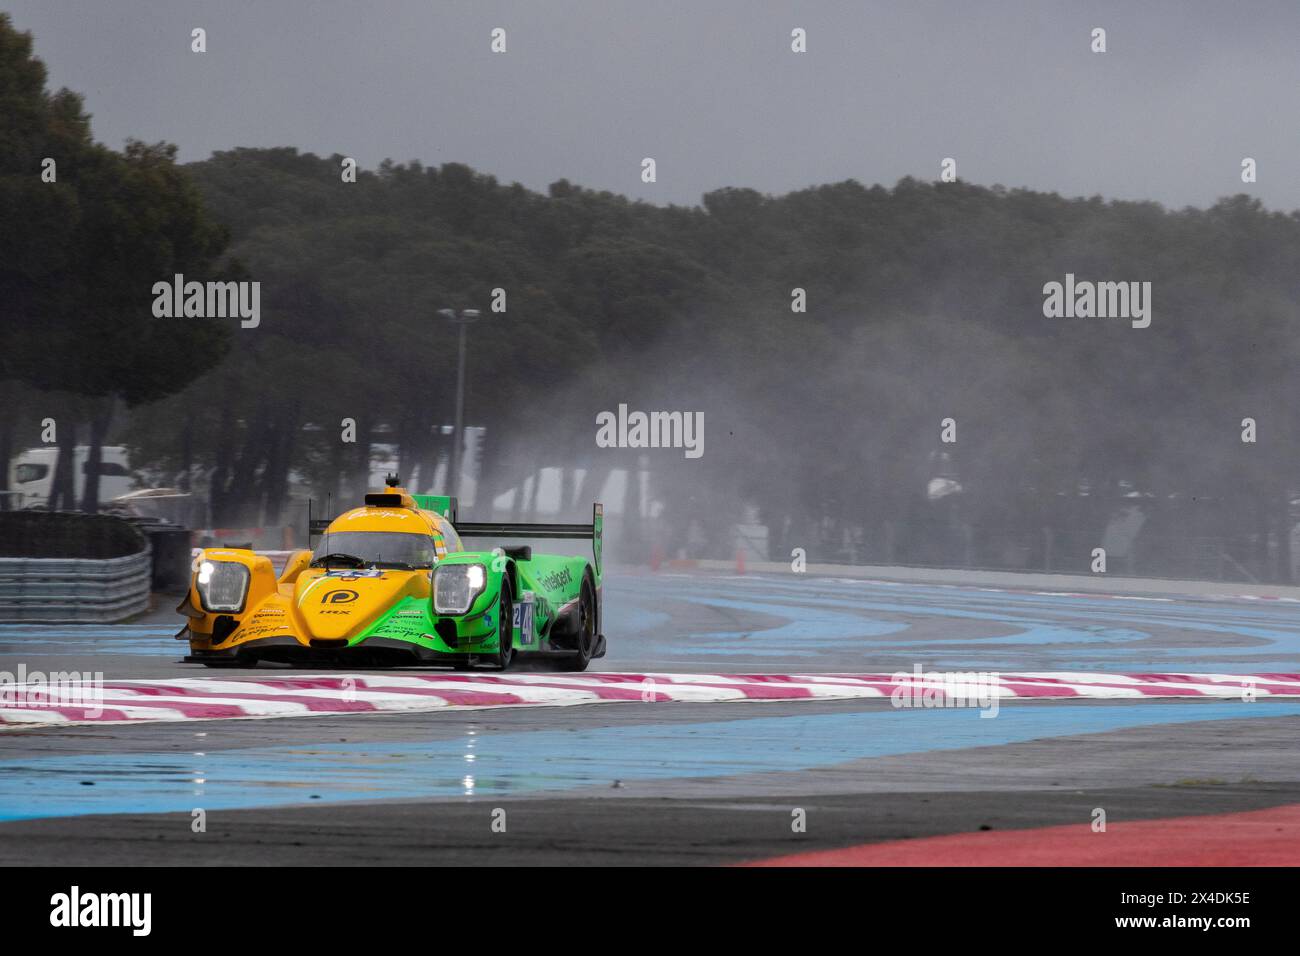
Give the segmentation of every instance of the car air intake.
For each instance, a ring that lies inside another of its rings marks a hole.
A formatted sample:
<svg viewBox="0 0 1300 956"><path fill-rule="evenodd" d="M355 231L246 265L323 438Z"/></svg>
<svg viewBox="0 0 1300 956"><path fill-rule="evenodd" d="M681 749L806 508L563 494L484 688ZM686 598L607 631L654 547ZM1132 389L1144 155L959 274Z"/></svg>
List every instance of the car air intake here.
<svg viewBox="0 0 1300 956"><path fill-rule="evenodd" d="M457 630L454 622L446 619L440 619L434 623L435 630L438 635L448 647L456 647L458 640Z"/></svg>

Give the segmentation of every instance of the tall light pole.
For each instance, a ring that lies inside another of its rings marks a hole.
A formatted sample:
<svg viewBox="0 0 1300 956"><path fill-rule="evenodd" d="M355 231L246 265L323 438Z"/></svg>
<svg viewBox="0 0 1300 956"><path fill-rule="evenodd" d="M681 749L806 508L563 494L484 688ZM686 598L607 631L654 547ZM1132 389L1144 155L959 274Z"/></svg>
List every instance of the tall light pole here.
<svg viewBox="0 0 1300 956"><path fill-rule="evenodd" d="M449 481L448 495L455 497L458 491L464 442L464 394L466 347L466 327L480 316L480 311L475 309L458 310L452 309L440 309L437 313L458 326L458 354L455 423Z"/></svg>

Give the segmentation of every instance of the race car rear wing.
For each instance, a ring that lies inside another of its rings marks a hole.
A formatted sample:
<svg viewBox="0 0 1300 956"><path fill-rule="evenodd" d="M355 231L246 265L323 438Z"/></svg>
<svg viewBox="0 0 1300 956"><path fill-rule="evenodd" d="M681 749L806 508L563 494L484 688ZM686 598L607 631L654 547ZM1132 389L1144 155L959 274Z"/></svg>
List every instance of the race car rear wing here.
<svg viewBox="0 0 1300 956"><path fill-rule="evenodd" d="M412 495L419 507L437 512L450 520L460 537L501 538L573 539L591 539L595 566L598 574L601 570L603 543L603 505L598 502L593 504L593 518L590 524L486 522L460 522L456 520L456 499L443 496ZM309 539L324 534L333 519L313 519L310 514L311 504L309 500Z"/></svg>
<svg viewBox="0 0 1300 956"><path fill-rule="evenodd" d="M593 516L591 524L520 523L502 522L452 522L460 537L570 539L591 539L596 572L600 574L603 548L603 505L598 502L593 504Z"/></svg>

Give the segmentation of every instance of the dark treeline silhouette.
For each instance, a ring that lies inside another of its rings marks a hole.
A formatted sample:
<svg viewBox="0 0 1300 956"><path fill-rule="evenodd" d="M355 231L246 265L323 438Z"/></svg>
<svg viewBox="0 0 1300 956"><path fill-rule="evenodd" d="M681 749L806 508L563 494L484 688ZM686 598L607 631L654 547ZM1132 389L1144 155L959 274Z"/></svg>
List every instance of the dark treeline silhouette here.
<svg viewBox="0 0 1300 956"><path fill-rule="evenodd" d="M1288 580L1297 398L1295 367L1300 221L1239 195L1205 210L1166 211L1157 205L904 180L891 189L846 182L770 197L739 188L708 193L699 208L657 207L556 182L544 196L459 166L384 165L350 185L340 179L341 160L282 150L234 150L189 167L216 219L230 226L233 252L263 284L264 326L236 332L228 361L138 418L138 443L155 458L183 449L218 469L215 492L275 520L291 462L335 494L355 493L364 481L366 435L399 445L404 469L446 452L429 426L450 421L455 369L452 330L434 316L440 306L486 310L471 334L469 421L488 428L483 476L489 496L545 466L587 470L586 487L565 490L585 502L610 468L644 469L663 512L651 530L625 520L624 543L683 547L694 522L713 553L730 553L730 529L749 504L770 529L774 556L803 546L812 558L1084 569L1117 515L1137 506L1147 519L1124 567L1154 573L1225 573ZM595 414L619 407L705 412L705 455L690 461L678 450L596 449ZM1081 279L1152 282L1152 325L1139 330L1123 319L1043 317L1043 285L1069 273ZM338 441L341 419L355 418L364 439L351 446ZM937 499L927 492L936 477L961 490ZM488 312L494 288L506 290L506 313ZM793 289L806 290L807 313L791 311ZM1255 419L1259 440L1242 442L1244 418ZM956 442L941 442L942 419L954 419Z"/></svg>
<svg viewBox="0 0 1300 956"><path fill-rule="evenodd" d="M768 528L773 559L802 546L810 559L1087 570L1093 548L1115 540L1113 571L1290 581L1296 441L1300 215L1271 212L1244 194L1204 210L905 179L890 188L848 181L770 197L744 188L709 192L698 207L659 207L557 181L544 195L456 165L385 164L344 183L342 156L320 157L286 149L233 149L191 166L166 168L193 185L230 245L209 238L147 262L128 291L114 284L113 313L97 312L45 350L70 369L97 368L95 394L136 406L113 428L131 445L133 465L184 481L202 471L216 526L286 523L294 480L338 502L363 488L372 441L396 446L403 475L445 459L455 386L455 331L435 314L441 308L484 310L471 332L467 422L486 428L479 505L545 467L564 468L564 497L579 517L614 468L632 471L619 537L625 558L651 553L729 556L735 523L753 518ZM50 401L80 402L74 373L51 382L31 373L30 345L45 335L39 313L13 304L52 281L40 274L21 283L5 265L4 340L29 359L0 364L9 450L31 440ZM195 279L237 276L261 282L262 320L256 330L184 319L148 323L151 284L178 270ZM704 412L704 456L688 460L679 449L606 449L595 446L597 413L628 408ZM1142 330L1121 319L1044 317L1043 286L1070 273L1082 280L1151 282L1152 323ZM46 214L38 210L6 223L7 240L19 247ZM131 321L131 366L105 327ZM67 273L89 282L97 245ZM493 289L506 290L506 312L490 312ZM343 419L356 421L357 442L340 441ZM807 312L791 311L793 289L806 292ZM145 364L149 391L127 390ZM1242 442L1245 418L1256 422L1257 442ZM951 418L957 441L941 442L941 422ZM168 164L170 153L154 146L149 161ZM653 520L632 503L655 501ZM515 495L516 514L537 507ZM40 167L35 146L23 176Z"/></svg>
<svg viewBox="0 0 1300 956"><path fill-rule="evenodd" d="M148 292L154 282L178 271L218 272L215 262L226 241L225 230L209 218L194 183L175 162L175 146L130 141L121 153L94 142L81 97L67 90L47 92L45 66L32 55L31 35L14 30L7 14L0 14L0 458L5 471L14 452L38 440L54 439L59 447L50 506L97 511L100 452L118 409L144 406L186 385L180 365L199 375L218 363L226 352L226 329L202 319L179 324L154 317ZM74 449L80 442L91 447L83 496L74 495Z"/></svg>

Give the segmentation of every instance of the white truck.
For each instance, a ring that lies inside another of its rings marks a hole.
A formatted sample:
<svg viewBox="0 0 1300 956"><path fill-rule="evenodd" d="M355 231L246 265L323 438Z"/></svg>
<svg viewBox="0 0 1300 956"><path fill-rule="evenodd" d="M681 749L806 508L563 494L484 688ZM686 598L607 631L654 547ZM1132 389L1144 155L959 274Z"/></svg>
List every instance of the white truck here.
<svg viewBox="0 0 1300 956"><path fill-rule="evenodd" d="M16 509L47 508L52 489L58 450L54 445L28 449L16 456L9 469L10 507ZM129 468L125 446L103 446L99 472L99 500L105 503L132 490L133 482ZM84 491L88 468L89 446L81 445L74 449L74 480L75 502L79 505Z"/></svg>

